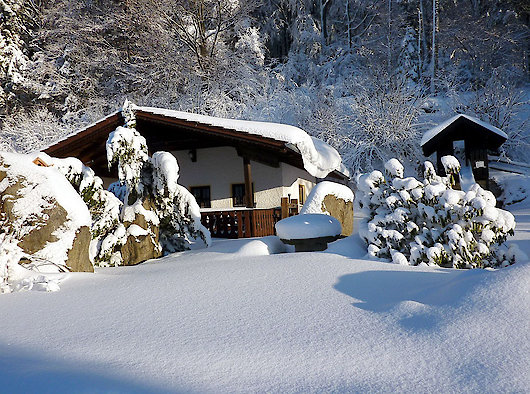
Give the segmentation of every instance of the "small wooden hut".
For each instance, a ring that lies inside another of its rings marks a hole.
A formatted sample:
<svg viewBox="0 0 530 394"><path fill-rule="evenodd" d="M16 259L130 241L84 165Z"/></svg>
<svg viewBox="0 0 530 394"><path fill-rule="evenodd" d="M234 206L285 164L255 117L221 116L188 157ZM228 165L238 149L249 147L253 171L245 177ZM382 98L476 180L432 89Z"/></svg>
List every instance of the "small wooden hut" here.
<svg viewBox="0 0 530 394"><path fill-rule="evenodd" d="M424 156L429 156L436 152L437 154L437 170L439 174L446 175L441 160L442 156L453 155L460 161L462 166L467 166L471 167L475 180L484 187L489 188L489 176L488 151L496 151L507 139L507 135L500 129L478 119L464 114L459 114L451 118L426 132L421 141Z"/></svg>

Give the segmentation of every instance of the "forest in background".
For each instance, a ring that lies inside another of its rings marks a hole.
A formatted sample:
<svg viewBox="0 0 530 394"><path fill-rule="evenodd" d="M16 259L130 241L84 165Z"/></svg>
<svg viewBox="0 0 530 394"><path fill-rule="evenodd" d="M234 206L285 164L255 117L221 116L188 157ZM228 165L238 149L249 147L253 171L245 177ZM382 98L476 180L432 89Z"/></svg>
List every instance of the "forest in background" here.
<svg viewBox="0 0 530 394"><path fill-rule="evenodd" d="M413 167L422 157L419 142L424 131L457 112L474 115L506 131L510 138L502 153L513 159L529 162L530 3L526 0L219 0L55 0L0 0L0 149L22 152L36 150L120 108L126 98L140 105L156 106L216 116L287 123L298 126L336 147L353 173L372 169L394 156Z"/></svg>

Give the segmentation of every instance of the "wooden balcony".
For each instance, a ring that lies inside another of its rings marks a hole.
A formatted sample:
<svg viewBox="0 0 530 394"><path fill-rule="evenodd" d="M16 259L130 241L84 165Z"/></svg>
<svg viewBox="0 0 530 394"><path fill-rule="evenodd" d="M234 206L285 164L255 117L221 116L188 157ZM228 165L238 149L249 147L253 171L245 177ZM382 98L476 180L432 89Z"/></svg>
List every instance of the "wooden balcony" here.
<svg viewBox="0 0 530 394"><path fill-rule="evenodd" d="M220 210L206 210L201 213L201 221L204 226L209 229L212 237L223 238L243 238L267 236L276 234L274 225L281 219L282 213L281 208L260 209L252 208L242 208L244 209Z"/></svg>

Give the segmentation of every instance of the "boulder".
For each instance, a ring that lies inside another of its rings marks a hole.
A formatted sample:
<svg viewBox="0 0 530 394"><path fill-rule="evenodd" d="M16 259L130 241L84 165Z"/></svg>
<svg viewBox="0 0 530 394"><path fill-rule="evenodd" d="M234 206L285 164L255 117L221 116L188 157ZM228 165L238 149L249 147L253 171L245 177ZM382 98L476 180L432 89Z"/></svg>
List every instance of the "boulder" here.
<svg viewBox="0 0 530 394"><path fill-rule="evenodd" d="M127 239L121 250L123 265L134 265L147 260L160 257L162 253L159 241L159 226L158 219L154 211L154 203L148 199L144 199L143 201L139 201L132 205L125 208L125 215L124 225L127 230Z"/></svg>
<svg viewBox="0 0 530 394"><path fill-rule="evenodd" d="M67 266L71 271L78 272L94 272L93 265L89 257L89 250L91 239L91 234L89 226L82 226L77 230L72 247L68 252Z"/></svg>
<svg viewBox="0 0 530 394"><path fill-rule="evenodd" d="M14 235L24 255L24 260L39 262L46 261L71 271L93 272L93 266L89 258L89 245L91 240L90 225L90 215L84 202L63 175L53 168L37 167L28 156L1 152L0 157L0 221L1 231Z"/></svg>
<svg viewBox="0 0 530 394"><path fill-rule="evenodd" d="M341 236L348 236L352 234L353 230L353 203L354 195L352 190L347 186L333 182L327 181L323 181L314 186L306 200L305 204L300 211L300 214L312 214L325 213L337 219L340 223L342 227Z"/></svg>
<svg viewBox="0 0 530 394"><path fill-rule="evenodd" d="M352 234L353 230L353 201L347 201L341 198L337 198L334 194L330 194L325 196L322 202L321 207L322 212L327 212L339 221L342 227L342 236L348 236Z"/></svg>

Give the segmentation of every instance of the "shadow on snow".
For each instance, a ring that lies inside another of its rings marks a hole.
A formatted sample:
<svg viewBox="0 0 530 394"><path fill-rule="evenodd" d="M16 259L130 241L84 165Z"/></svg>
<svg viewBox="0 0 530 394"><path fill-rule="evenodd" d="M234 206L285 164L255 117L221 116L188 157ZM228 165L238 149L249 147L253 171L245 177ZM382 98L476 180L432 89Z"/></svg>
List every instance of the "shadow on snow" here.
<svg viewBox="0 0 530 394"><path fill-rule="evenodd" d="M135 380L125 376L119 371L114 375L111 368L93 363L74 361L61 360L54 358L48 358L40 354L19 349L12 346L0 345L0 391L12 393L106 393L155 393L176 392L175 388L171 390L166 388L158 387L147 382L142 382L142 377L137 375ZM182 388L181 392L190 392Z"/></svg>
<svg viewBox="0 0 530 394"><path fill-rule="evenodd" d="M357 300L351 305L364 310L387 315L394 316L403 327L407 329L418 330L431 329L440 322L440 307L458 307L490 273L483 270L455 270L433 269L432 272L419 271L415 272L410 270L402 271L367 271L344 275L339 278L333 288Z"/></svg>

